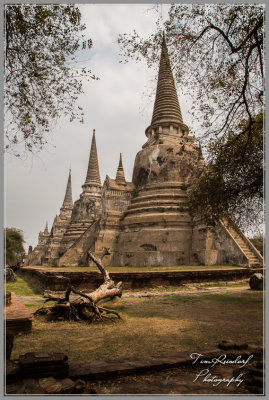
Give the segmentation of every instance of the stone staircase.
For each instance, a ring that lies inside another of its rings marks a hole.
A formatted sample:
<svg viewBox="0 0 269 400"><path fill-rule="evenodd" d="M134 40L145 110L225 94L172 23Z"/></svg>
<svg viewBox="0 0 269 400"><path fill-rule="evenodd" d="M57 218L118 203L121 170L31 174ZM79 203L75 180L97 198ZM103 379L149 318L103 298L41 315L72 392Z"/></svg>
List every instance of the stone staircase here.
<svg viewBox="0 0 269 400"><path fill-rule="evenodd" d="M248 267L255 268L259 268L264 266L264 260L262 256L259 252L255 247L243 233L240 228L229 218L221 222L224 227L230 236L235 242L243 254L244 254L248 261Z"/></svg>
<svg viewBox="0 0 269 400"><path fill-rule="evenodd" d="M92 224L94 222L91 220L87 221L87 220L83 221L71 221L65 233L65 238L63 239L75 240L79 238Z"/></svg>
<svg viewBox="0 0 269 400"><path fill-rule="evenodd" d="M87 251L93 247L100 230L100 219L95 220L97 221L92 222L89 226L74 242L58 260L58 265L68 265L70 266L85 265L87 257Z"/></svg>

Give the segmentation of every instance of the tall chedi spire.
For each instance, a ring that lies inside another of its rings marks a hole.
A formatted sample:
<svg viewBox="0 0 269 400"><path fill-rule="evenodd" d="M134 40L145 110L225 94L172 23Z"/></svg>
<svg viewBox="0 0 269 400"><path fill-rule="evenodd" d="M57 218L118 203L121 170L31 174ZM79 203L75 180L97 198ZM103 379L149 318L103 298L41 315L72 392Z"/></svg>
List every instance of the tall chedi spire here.
<svg viewBox="0 0 269 400"><path fill-rule="evenodd" d="M89 159L88 168L85 182L83 186L82 185L83 189L87 191L88 186L89 187L96 186L101 186L101 183L99 169L97 152L95 134L95 130L94 128L92 138L90 154Z"/></svg>
<svg viewBox="0 0 269 400"><path fill-rule="evenodd" d="M46 224L44 232L45 234L49 234L48 227L48 222L46 222Z"/></svg>
<svg viewBox="0 0 269 400"><path fill-rule="evenodd" d="M64 199L63 204L61 208L61 210L66 209L72 209L73 207L72 193L71 176L71 170L70 168L69 173L68 180L66 190Z"/></svg>
<svg viewBox="0 0 269 400"><path fill-rule="evenodd" d="M73 263L69 265L80 265L82 254L80 246L80 240L75 246L75 242L86 233L91 226L102 214L102 187L100 177L98 162L97 150L95 134L95 130L94 128L91 144L91 146L87 172L85 182L82 186L82 192L78 200L75 201L72 211L70 222L65 232L61 242L61 251L62 255L59 259L59 265L66 263ZM86 240L89 240L88 235Z"/></svg>
<svg viewBox="0 0 269 400"><path fill-rule="evenodd" d="M183 122L181 111L178 100L178 98L173 76L164 33L163 36L160 61L156 94L152 118L151 125L146 130L146 134L149 138L152 134L152 129L155 132L163 132L163 127L169 127L169 131L175 133L183 133L188 132L188 127Z"/></svg>
<svg viewBox="0 0 269 400"><path fill-rule="evenodd" d="M118 167L116 177L116 183L120 185L125 184L126 184L125 176L123 167L122 162L122 155L120 152L120 158Z"/></svg>

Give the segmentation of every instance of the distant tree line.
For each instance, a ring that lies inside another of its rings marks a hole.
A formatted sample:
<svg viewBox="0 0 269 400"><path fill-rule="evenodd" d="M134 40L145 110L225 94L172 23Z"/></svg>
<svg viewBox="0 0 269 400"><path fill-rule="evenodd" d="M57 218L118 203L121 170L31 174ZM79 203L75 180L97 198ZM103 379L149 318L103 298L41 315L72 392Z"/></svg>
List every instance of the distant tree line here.
<svg viewBox="0 0 269 400"><path fill-rule="evenodd" d="M6 265L11 266L15 266L19 261L20 263L21 258L25 252L23 244L24 244L23 232L19 229L15 228L6 228L5 231L5 253L4 251Z"/></svg>

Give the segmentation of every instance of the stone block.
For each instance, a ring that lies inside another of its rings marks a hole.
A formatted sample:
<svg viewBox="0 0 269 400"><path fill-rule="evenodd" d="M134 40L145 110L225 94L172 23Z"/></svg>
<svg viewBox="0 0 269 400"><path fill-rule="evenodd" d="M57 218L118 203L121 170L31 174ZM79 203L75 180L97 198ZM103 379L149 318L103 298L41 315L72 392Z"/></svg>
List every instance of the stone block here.
<svg viewBox="0 0 269 400"><path fill-rule="evenodd" d="M84 379L86 380L100 378L105 378L107 375L106 368L107 364L102 362L94 362L96 363L83 364L79 364L70 366L68 374L69 378L73 379Z"/></svg>
<svg viewBox="0 0 269 400"><path fill-rule="evenodd" d="M83 393L83 392L86 387L86 382L80 379L77 379L75 382L74 393L79 394Z"/></svg>
<svg viewBox="0 0 269 400"><path fill-rule="evenodd" d="M260 273L255 273L250 277L249 284L251 289L256 290L263 290L263 275Z"/></svg>
<svg viewBox="0 0 269 400"><path fill-rule="evenodd" d="M61 382L57 381L52 377L47 378L39 379L38 383L41 388L43 389L46 394L61 394L63 389Z"/></svg>
<svg viewBox="0 0 269 400"><path fill-rule="evenodd" d="M22 304L14 293L11 293L11 303L6 307L5 311L6 331L8 335L15 335L21 332L27 332L31 330L32 324L32 317L27 308Z"/></svg>
<svg viewBox="0 0 269 400"><path fill-rule="evenodd" d="M44 377L51 377L65 378L68 373L68 357L62 353L38 352L30 352L20 356L19 359L20 375L23 377L32 377L34 373L34 375L39 378Z"/></svg>
<svg viewBox="0 0 269 400"><path fill-rule="evenodd" d="M67 365L68 361L68 356L63 354L64 353L42 352L29 352L19 357L19 364L20 368L35 367L43 366L58 365Z"/></svg>
<svg viewBox="0 0 269 400"><path fill-rule="evenodd" d="M106 367L106 371L107 375L112 376L118 375L122 375L122 374L126 375L130 374L135 373L136 369L135 364L135 362L122 362L122 360L117 361L119 362L115 362L112 364L109 363Z"/></svg>
<svg viewBox="0 0 269 400"><path fill-rule="evenodd" d="M69 378L64 378L66 379L62 379L60 382L62 386L62 393L65 394L72 394L75 390L75 382L73 381Z"/></svg>
<svg viewBox="0 0 269 400"><path fill-rule="evenodd" d="M46 394L46 392L39 384L37 380L33 379L25 379L24 381L23 379L23 384L21 388L21 394Z"/></svg>

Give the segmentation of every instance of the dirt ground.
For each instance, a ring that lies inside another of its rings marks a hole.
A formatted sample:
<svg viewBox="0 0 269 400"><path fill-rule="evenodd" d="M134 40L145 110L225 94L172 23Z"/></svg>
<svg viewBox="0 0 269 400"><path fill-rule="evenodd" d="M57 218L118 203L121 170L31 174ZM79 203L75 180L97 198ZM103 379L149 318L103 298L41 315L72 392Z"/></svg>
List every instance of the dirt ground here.
<svg viewBox="0 0 269 400"><path fill-rule="evenodd" d="M240 377L237 382L220 381L210 382L213 378L220 379L225 378L229 381L233 375L233 368L225 366L226 367L217 367L209 369L209 374L204 375L197 378L199 374L203 373L204 367L192 367L178 368L165 371L141 375L135 375L116 378L105 381L88 382L87 387L84 393L92 393L93 389L98 394L184 394L246 394L250 392L245 388L244 382L240 383Z"/></svg>
<svg viewBox="0 0 269 400"><path fill-rule="evenodd" d="M190 365L190 366L171 369L169 370L118 377L114 377L106 380L88 381L85 388L81 394L112 395L122 394L127 395L145 394L162 395L203 395L207 394L216 395L230 395L234 394L239 395L250 394L261 394L263 389L255 387L251 389L246 386L247 379L247 373L246 368L242 368L242 370L234 372L235 367L224 365L209 366L205 367L201 365ZM25 379L20 382L8 384L6 390L6 394L46 394L39 385L39 380Z"/></svg>
<svg viewBox="0 0 269 400"><path fill-rule="evenodd" d="M106 307L113 309L120 313L122 319L112 322L91 324L69 321L47 322L43 317L34 317L32 331L15 337L11 359L16 359L22 354L33 351L61 352L68 355L70 365L132 357L142 357L146 355L162 355L173 352L186 351L191 353L215 348L220 341L229 339L233 341L252 343L260 345L263 343L263 292L250 290L245 281L226 284L219 283L188 285L178 288L157 288L145 291L126 291L123 297L106 303ZM201 371L201 366L189 366L184 368L180 368L140 375L134 375L87 383L84 394L243 394L250 394L243 383L239 385L233 382L229 384L225 381L218 383L210 381L212 377L230 379L233 375L233 368L228 366L211 368L209 379L204 376L195 379ZM42 305L41 296L24 288L18 296L32 313ZM18 387L15 393L22 393Z"/></svg>
<svg viewBox="0 0 269 400"><path fill-rule="evenodd" d="M31 351L42 351L61 352L68 355L69 363L83 363L129 357L143 357L144 354L157 355L169 352L205 350L215 348L221 340L226 339L251 343L254 337L257 344L261 344L263 340L263 293L249 290L243 290L239 292L223 293L215 293L179 294L172 296L164 296L140 298L126 298L118 299L105 304L109 308L114 309L121 315L121 319L113 322L89 324L85 322L64 321L48 322L41 317L34 317L32 331L28 334L21 334L15 338L11 359L16 359L19 355ZM40 302L25 302L31 313L41 306Z"/></svg>

